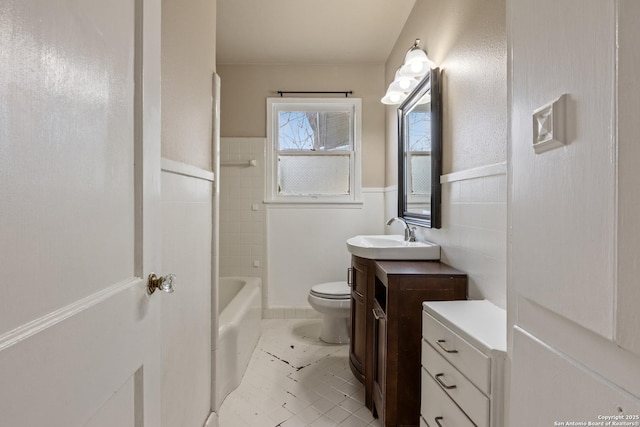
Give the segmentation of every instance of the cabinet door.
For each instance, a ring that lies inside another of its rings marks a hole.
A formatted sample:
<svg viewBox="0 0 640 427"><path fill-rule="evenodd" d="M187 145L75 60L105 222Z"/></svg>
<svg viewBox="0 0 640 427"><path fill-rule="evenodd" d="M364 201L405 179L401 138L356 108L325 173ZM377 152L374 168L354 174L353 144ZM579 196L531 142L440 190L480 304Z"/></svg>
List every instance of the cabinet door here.
<svg viewBox="0 0 640 427"><path fill-rule="evenodd" d="M353 291L351 295L351 314L352 318L351 331L351 342L350 340L351 351L350 360L364 380L364 369L366 345L366 307L364 297L355 291Z"/></svg>
<svg viewBox="0 0 640 427"><path fill-rule="evenodd" d="M373 314L374 318L373 355L373 398L375 409L379 418L384 422L385 416L385 408L384 404L385 400L386 382L386 365L387 343L386 339L387 333L387 322L386 315L376 300L374 302Z"/></svg>
<svg viewBox="0 0 640 427"><path fill-rule="evenodd" d="M362 296L366 295L367 280L369 269L367 264L359 261L356 259L352 259L352 268L353 272L352 279L352 291L356 292Z"/></svg>
<svg viewBox="0 0 640 427"><path fill-rule="evenodd" d="M368 269L366 265L354 260L352 264L352 285L351 300L351 328L350 351L350 360L353 373L363 384L365 380L366 340L367 329L366 331L366 290Z"/></svg>

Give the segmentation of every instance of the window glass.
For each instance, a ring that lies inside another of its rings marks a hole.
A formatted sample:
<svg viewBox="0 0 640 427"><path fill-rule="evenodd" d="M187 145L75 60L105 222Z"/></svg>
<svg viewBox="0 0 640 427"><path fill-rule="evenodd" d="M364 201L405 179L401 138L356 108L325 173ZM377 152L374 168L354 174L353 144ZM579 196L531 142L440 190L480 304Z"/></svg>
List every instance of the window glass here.
<svg viewBox="0 0 640 427"><path fill-rule="evenodd" d="M431 152L431 119L430 104L418 105L414 109L408 116L409 124L408 128L409 130L408 151L414 152L418 151Z"/></svg>
<svg viewBox="0 0 640 427"><path fill-rule="evenodd" d="M278 117L278 151L293 150L333 150L337 149L348 150L352 147L351 134L351 112L290 111L280 111Z"/></svg>
<svg viewBox="0 0 640 427"><path fill-rule="evenodd" d="M267 191L267 202L317 203L346 203L359 202L360 192L359 125L360 99L334 99L270 98L267 102L268 109L269 147L269 187Z"/></svg>
<svg viewBox="0 0 640 427"><path fill-rule="evenodd" d="M349 163L350 157L346 155L338 156L325 156L300 155L296 156L280 156L278 163L278 194L283 195L348 195L350 191Z"/></svg>
<svg viewBox="0 0 640 427"><path fill-rule="evenodd" d="M425 195L430 196L431 192L431 158L430 154L412 154L411 159L410 194L415 195Z"/></svg>

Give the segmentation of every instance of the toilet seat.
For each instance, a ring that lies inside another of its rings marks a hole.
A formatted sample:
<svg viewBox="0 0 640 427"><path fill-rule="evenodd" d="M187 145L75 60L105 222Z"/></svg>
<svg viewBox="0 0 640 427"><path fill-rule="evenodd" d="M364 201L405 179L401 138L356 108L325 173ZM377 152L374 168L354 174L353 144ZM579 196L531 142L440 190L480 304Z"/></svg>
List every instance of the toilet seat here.
<svg viewBox="0 0 640 427"><path fill-rule="evenodd" d="M341 281L339 282L333 282L325 283L314 285L311 289L310 294L320 298L339 300L349 299L350 297L351 290L349 286L346 281Z"/></svg>

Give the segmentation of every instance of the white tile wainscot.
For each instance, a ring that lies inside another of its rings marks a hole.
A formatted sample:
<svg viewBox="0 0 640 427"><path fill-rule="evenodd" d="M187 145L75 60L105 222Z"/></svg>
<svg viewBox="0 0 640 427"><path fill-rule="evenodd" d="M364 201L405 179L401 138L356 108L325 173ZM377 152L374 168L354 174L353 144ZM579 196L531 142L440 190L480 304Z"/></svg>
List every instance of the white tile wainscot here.
<svg viewBox="0 0 640 427"><path fill-rule="evenodd" d="M187 425L201 425L210 413L211 334L211 300L212 218L214 182L213 172L182 163L163 158L161 179L162 257L162 271L175 273L177 277L176 291L168 298L161 298L162 362L162 426Z"/></svg>
<svg viewBox="0 0 640 427"><path fill-rule="evenodd" d="M498 163L451 173L441 176L442 190L442 229L417 228L416 235L418 240L433 242L441 246L441 261L468 274L469 280L469 298L476 300L487 299L501 308L506 308L506 277L507 265L506 260L507 186L506 163ZM395 229L395 234L401 233L402 229ZM393 192L386 193L392 198Z"/></svg>
<svg viewBox="0 0 640 427"><path fill-rule="evenodd" d="M502 427L504 419L504 368L506 357L506 311L485 300L423 302L422 380L421 417L431 425L447 425L489 427Z"/></svg>

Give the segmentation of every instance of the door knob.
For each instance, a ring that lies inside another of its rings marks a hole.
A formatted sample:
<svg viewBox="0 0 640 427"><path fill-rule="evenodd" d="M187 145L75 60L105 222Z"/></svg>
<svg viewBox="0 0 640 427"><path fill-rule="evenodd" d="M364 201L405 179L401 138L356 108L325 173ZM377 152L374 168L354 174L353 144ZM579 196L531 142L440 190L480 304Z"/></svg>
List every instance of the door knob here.
<svg viewBox="0 0 640 427"><path fill-rule="evenodd" d="M169 293L173 293L174 291L173 287L175 283L175 274L169 274L161 277L157 277L154 273L151 273L148 278L148 293L153 294L156 289Z"/></svg>

